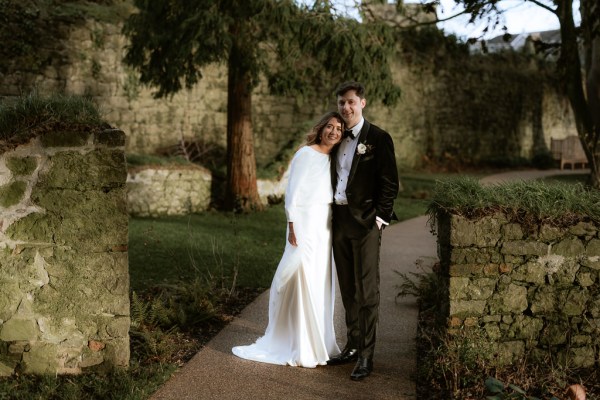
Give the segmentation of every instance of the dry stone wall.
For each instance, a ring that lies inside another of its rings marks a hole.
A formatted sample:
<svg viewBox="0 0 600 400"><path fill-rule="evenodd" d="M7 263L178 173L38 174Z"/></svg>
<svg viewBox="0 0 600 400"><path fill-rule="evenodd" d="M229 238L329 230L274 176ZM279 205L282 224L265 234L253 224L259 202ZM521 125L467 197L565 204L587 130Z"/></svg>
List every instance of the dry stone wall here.
<svg viewBox="0 0 600 400"><path fill-rule="evenodd" d="M441 315L451 329L466 327L481 327L495 345L498 362L509 363L527 353L542 359L550 354L573 367L598 367L600 359L600 225L589 222L580 222L570 227L560 228L547 224L531 227L509 221L504 214L497 214L476 220L470 220L458 215L441 216L438 226L441 273L447 285L447 303L440 308Z"/></svg>
<svg viewBox="0 0 600 400"><path fill-rule="evenodd" d="M71 130L67 127L45 134L0 155L0 376L8 376L16 371L37 374L78 373L89 368L108 368L114 366L127 366L129 362L129 280L127 251L128 237L128 221L126 191L126 167L124 153L125 136L121 130L92 128Z"/></svg>
<svg viewBox="0 0 600 400"><path fill-rule="evenodd" d="M127 181L129 210L131 215L139 216L184 215L205 211L209 208L211 201L211 189L212 177L210 171L196 165L184 165L147 166L138 168L130 168Z"/></svg>
<svg viewBox="0 0 600 400"><path fill-rule="evenodd" d="M392 66L394 80L403 90L399 104L391 108L369 101L365 110L366 117L389 132L394 139L398 164L403 168L426 166L434 160L479 161L495 158L531 158L541 148L550 147L550 137L563 138L576 132L573 118L568 102L540 77L536 77L535 62L516 64L507 59L496 60L464 57L453 58L440 49L429 55L399 53ZM67 39L56 41L54 49L45 49L53 55L41 71L35 71L26 66L1 77L0 96L17 96L35 86L43 93L57 91L93 97L104 111L106 120L127 132L127 152L151 154L178 143L182 138L197 140L226 148L226 103L227 75L225 66L216 64L203 70L203 77L193 89L183 91L168 99L153 99L153 90L140 85L137 74L122 63L127 40L121 33L121 24L114 25L91 20L62 34ZM256 157L259 165L265 165L292 140L305 135L313 122L324 112L336 107L332 93L338 82L333 82L313 99L271 96L264 81L253 92L252 111Z"/></svg>

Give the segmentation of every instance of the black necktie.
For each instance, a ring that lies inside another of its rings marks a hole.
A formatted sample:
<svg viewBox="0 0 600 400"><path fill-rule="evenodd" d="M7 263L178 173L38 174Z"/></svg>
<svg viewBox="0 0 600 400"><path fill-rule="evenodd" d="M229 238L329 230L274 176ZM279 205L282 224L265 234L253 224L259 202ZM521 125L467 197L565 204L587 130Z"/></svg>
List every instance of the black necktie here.
<svg viewBox="0 0 600 400"><path fill-rule="evenodd" d="M353 139L354 139L354 137L351 129L349 129L344 131L343 136L344 139L349 137Z"/></svg>

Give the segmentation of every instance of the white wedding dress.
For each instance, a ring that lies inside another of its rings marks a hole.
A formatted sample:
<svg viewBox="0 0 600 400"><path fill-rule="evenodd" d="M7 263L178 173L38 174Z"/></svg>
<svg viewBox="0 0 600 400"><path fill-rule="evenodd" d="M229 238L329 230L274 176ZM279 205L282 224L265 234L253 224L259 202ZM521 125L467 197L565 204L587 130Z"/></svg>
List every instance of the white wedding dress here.
<svg viewBox="0 0 600 400"><path fill-rule="evenodd" d="M332 267L331 204L333 196L330 177L330 157L305 145L296 153L292 161L285 197L285 208L288 221L292 221L298 245L294 247L286 239L286 247L275 274L270 290L268 326L264 335L251 345L234 347L232 351L237 357L267 363L314 368L318 365L325 365L330 356L340 352L336 342L333 321L335 282L335 273Z"/></svg>

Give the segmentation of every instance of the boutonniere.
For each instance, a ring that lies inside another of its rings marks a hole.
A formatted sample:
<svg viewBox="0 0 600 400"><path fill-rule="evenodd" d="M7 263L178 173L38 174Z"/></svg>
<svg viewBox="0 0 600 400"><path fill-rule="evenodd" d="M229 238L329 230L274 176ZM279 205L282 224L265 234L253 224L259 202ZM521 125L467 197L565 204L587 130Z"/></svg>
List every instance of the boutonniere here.
<svg viewBox="0 0 600 400"><path fill-rule="evenodd" d="M358 155L362 155L373 152L374 146L369 144L359 143L357 146L357 153Z"/></svg>

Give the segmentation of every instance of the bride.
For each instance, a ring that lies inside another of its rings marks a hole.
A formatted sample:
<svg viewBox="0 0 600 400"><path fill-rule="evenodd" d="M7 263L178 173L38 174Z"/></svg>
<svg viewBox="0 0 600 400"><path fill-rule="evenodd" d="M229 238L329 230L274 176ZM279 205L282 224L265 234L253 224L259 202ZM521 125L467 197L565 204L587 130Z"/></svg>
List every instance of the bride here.
<svg viewBox="0 0 600 400"><path fill-rule="evenodd" d="M344 124L340 115L334 111L324 115L308 135L306 144L297 151L293 158L285 195L285 208L288 224L288 241L272 282L269 303L269 321L265 334L252 345L235 347L231 350L237 357L267 363L314 368L318 365L326 365L330 355L339 353L333 325L335 273L332 267L331 204L333 199L330 162L330 152L341 140Z"/></svg>

